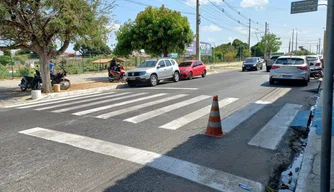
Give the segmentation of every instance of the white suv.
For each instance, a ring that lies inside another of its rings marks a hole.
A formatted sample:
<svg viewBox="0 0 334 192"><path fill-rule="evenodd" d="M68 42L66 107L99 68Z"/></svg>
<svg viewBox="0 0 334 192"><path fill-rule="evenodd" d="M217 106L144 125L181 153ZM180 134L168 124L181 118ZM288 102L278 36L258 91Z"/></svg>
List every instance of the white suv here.
<svg viewBox="0 0 334 192"><path fill-rule="evenodd" d="M136 86L136 83L143 82L147 82L152 86L154 86L158 84L160 80L168 79L172 79L175 82L179 81L179 78L180 72L178 64L174 59L166 58L159 58L157 59L149 59L145 61L138 66L134 69L127 72L125 77L127 82L130 87L132 87Z"/></svg>

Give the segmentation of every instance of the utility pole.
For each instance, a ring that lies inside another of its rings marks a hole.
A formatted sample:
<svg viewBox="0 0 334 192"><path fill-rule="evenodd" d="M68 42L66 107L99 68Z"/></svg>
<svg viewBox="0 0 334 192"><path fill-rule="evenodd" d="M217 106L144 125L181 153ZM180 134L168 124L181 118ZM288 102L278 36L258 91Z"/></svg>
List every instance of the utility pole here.
<svg viewBox="0 0 334 192"><path fill-rule="evenodd" d="M197 60L201 60L200 49L200 29L199 31L200 23L200 5L199 0L196 0L196 58Z"/></svg>
<svg viewBox="0 0 334 192"><path fill-rule="evenodd" d="M334 54L325 54L324 66L325 65L323 85L323 108L322 125L321 148L321 152L320 191L322 192L326 192L330 191L331 169L331 148L332 126L332 118L333 96L333 67L332 63L334 62ZM334 53L334 27L333 29L334 21L334 1L327 1L327 12L326 31L324 39L326 43L323 49L326 49L325 53Z"/></svg>
<svg viewBox="0 0 334 192"><path fill-rule="evenodd" d="M298 31L296 29L296 51L298 51Z"/></svg>
<svg viewBox="0 0 334 192"><path fill-rule="evenodd" d="M267 57L267 53L266 55L267 49L267 39L266 41L267 33L267 22L265 22L265 39L264 52L264 58L266 61Z"/></svg>
<svg viewBox="0 0 334 192"><path fill-rule="evenodd" d="M248 51L251 52L250 43L251 29L251 19L249 19L249 29L248 42Z"/></svg>
<svg viewBox="0 0 334 192"><path fill-rule="evenodd" d="M319 38L319 48L318 53L320 56L321 52L321 38Z"/></svg>
<svg viewBox="0 0 334 192"><path fill-rule="evenodd" d="M291 49L293 53L294 50L294 30L293 28L292 37L292 44Z"/></svg>
<svg viewBox="0 0 334 192"><path fill-rule="evenodd" d="M291 49L291 39L289 39L289 46L288 53L290 53Z"/></svg>

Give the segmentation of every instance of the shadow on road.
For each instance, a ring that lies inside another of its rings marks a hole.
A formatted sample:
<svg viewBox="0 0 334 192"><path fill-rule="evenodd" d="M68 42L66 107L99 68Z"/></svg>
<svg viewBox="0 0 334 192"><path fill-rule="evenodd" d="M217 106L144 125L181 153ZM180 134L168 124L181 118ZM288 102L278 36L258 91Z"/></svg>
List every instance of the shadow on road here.
<svg viewBox="0 0 334 192"><path fill-rule="evenodd" d="M16 99L31 95L31 90L29 89L25 91L21 91L19 87L15 88L0 87L0 100L6 100L4 101L11 99Z"/></svg>

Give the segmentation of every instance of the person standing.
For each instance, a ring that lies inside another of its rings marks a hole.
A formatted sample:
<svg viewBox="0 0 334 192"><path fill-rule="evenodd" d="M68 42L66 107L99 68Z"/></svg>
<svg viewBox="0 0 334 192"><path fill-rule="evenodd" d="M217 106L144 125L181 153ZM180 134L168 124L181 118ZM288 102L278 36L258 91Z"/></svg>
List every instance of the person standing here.
<svg viewBox="0 0 334 192"><path fill-rule="evenodd" d="M54 71L54 64L51 59L49 65L50 67L50 71L53 75Z"/></svg>

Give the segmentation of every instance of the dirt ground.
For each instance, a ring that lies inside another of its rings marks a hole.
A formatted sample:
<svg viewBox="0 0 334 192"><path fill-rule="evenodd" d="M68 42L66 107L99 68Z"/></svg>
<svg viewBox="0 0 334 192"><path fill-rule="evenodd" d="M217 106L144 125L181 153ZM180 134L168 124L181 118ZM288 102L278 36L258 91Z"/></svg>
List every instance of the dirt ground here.
<svg viewBox="0 0 334 192"><path fill-rule="evenodd" d="M125 83L117 82L113 83L115 82L110 83L112 82L91 82L89 83L72 84L71 83L71 87L69 89L65 90L61 90L60 92L66 92L70 91L81 90L93 88L105 87L117 85L123 84Z"/></svg>

